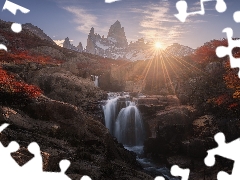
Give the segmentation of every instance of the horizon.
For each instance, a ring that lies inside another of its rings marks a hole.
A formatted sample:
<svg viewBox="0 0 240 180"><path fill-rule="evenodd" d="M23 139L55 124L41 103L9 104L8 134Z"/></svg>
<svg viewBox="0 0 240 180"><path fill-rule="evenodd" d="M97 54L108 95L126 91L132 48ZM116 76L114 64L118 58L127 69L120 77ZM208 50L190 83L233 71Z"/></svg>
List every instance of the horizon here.
<svg viewBox="0 0 240 180"><path fill-rule="evenodd" d="M240 3L233 0L227 1L227 11L223 13L218 13L215 9L216 1L205 2L205 15L188 16L186 23L182 23L173 15L178 13L175 5L178 0L149 0L146 2L142 0L131 0L127 1L123 0L112 3L106 3L103 1L96 2L92 0L79 2L75 0L70 1L64 0L59 1L55 0L32 1L28 0L17 0L11 1L31 10L29 14L23 14L18 11L16 16L5 10L2 13L1 19L5 21L15 22L24 24L29 23L42 29L51 39L61 41L68 37L73 45L77 46L80 41L85 49L88 35L92 26L96 33L106 37L109 29L112 24L118 20L124 28L125 34L129 45L130 41L134 42L143 37L146 42L159 41L165 48L175 43L190 47L194 49L203 45L204 43L214 39L222 39L227 37L222 31L225 27L231 27L234 32L234 37L240 37L240 33L238 30L238 24L233 21L233 13L238 10L237 7L240 7ZM196 0L192 1L188 0L189 12L200 10L200 0ZM1 0L1 5L4 6L4 1Z"/></svg>

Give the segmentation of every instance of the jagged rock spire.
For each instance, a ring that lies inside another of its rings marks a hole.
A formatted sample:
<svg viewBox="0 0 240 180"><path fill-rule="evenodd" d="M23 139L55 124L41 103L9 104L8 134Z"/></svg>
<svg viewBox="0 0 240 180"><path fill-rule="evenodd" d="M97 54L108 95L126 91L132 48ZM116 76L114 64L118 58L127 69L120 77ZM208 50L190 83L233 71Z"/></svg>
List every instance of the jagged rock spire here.
<svg viewBox="0 0 240 180"><path fill-rule="evenodd" d="M117 20L113 25L112 24L109 30L107 38L111 40L111 39L115 39L117 42L118 46L123 47L127 47L128 43L127 42L126 36L124 31L124 27L121 27L121 23Z"/></svg>

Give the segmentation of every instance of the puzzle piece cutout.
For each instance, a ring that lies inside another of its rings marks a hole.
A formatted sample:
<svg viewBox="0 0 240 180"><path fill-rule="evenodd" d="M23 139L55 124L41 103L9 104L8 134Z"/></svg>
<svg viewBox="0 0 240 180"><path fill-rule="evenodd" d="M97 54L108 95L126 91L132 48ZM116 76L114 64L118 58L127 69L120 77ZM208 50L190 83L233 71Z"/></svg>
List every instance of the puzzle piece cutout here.
<svg viewBox="0 0 240 180"><path fill-rule="evenodd" d="M171 167L171 174L174 176L181 176L182 177L181 180L188 180L190 172L190 170L188 169L183 169L176 165L175 165Z"/></svg>
<svg viewBox="0 0 240 180"><path fill-rule="evenodd" d="M213 166L215 163L215 155L218 155L234 161L234 166L232 172L232 173L230 176L228 173L221 171L218 173L217 178L219 180L239 180L240 174L240 170L239 172L240 166L240 152L239 154L240 146L240 138L237 139L229 143L226 143L225 139L225 135L223 133L219 133L214 136L215 141L218 143L218 147L207 151L208 154L204 161L207 166Z"/></svg>
<svg viewBox="0 0 240 180"><path fill-rule="evenodd" d="M175 165L171 167L171 174L174 176L180 176L182 177L181 180L188 180L190 172L190 170L188 169L183 169L176 165ZM166 179L161 176L158 176L153 180L164 180Z"/></svg>
<svg viewBox="0 0 240 180"><path fill-rule="evenodd" d="M178 14L175 14L175 17L179 19L181 22L185 22L187 17L189 16L198 14L203 15L205 14L205 10L204 5L203 3L209 1L213 1L211 0L200 0L201 8L201 10L199 11L191 12L187 12L188 6L186 1L185 0L181 0L176 3L176 9L178 10ZM225 12L227 8L226 3L225 4L224 0L216 0L217 2L215 8L219 13Z"/></svg>
<svg viewBox="0 0 240 180"><path fill-rule="evenodd" d="M158 176L153 180L164 180L166 179L161 176Z"/></svg>
<svg viewBox="0 0 240 180"><path fill-rule="evenodd" d="M5 4L4 5L2 10L9 10L12 14L16 15L17 11L18 10L25 14L30 12L30 10L21 6L11 2L11 1L6 0ZM11 28L13 31L13 32L17 33L21 32L22 28L21 24L15 23L13 23L11 27Z"/></svg>
<svg viewBox="0 0 240 180"><path fill-rule="evenodd" d="M240 23L240 11L236 11L233 16L235 22Z"/></svg>
<svg viewBox="0 0 240 180"><path fill-rule="evenodd" d="M233 30L230 28L226 28L222 31L225 32L227 35L228 43L228 47L223 46L219 46L216 50L216 53L219 58L221 58L227 55L228 55L230 60L230 64L231 68L240 68L240 59L238 58L234 58L232 52L232 50L236 47L240 47L240 39L236 40L234 40L232 39L233 35ZM240 70L238 73L238 77L240 78Z"/></svg>
<svg viewBox="0 0 240 180"><path fill-rule="evenodd" d="M105 0L105 3L111 3L116 2L121 0Z"/></svg>
<svg viewBox="0 0 240 180"><path fill-rule="evenodd" d="M22 167L18 165L14 159L12 158L11 153L15 152L19 149L19 145L18 143L13 141L6 147L3 146L1 142L0 143L0 166L1 172L0 176L2 180L2 178L9 179L16 179L33 180L31 179L38 180L51 180L55 179L62 180L71 180L65 173L68 168L69 168L70 164L71 163L67 160L62 160L59 164L60 169L61 169L60 173L50 172L43 172L43 168L42 165L43 163L40 148L38 144L34 142L29 145L28 148L29 152L33 154L35 156L31 160L24 165ZM4 124L0 126L0 134L6 127L10 124ZM87 176L83 176L80 180L91 180L91 178Z"/></svg>
<svg viewBox="0 0 240 180"><path fill-rule="evenodd" d="M12 14L16 15L17 11L18 10L19 10L23 13L25 13L25 14L30 12L30 10L21 6L11 2L12 1L6 0L4 6L3 5L3 10L9 10Z"/></svg>
<svg viewBox="0 0 240 180"><path fill-rule="evenodd" d="M6 0L2 10L9 10L12 14L16 15L17 11L18 10L25 14L30 12L30 10L21 6L11 2L11 1ZM18 23L13 23L11 26L12 31L16 33L20 33L22 30L22 25ZM1 44L0 45L0 51L1 49L7 51L7 47L5 45Z"/></svg>

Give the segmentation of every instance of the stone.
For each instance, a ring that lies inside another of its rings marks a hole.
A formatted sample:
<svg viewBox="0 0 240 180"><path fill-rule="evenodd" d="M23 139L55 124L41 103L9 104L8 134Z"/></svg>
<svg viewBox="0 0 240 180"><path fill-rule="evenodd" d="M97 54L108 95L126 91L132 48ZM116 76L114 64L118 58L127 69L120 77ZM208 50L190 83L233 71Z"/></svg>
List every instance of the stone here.
<svg viewBox="0 0 240 180"><path fill-rule="evenodd" d="M66 38L65 39L63 43L63 46L64 48L76 51L81 52L83 51L83 48L81 43L81 41L77 47L76 47L70 43L70 41L68 37Z"/></svg>

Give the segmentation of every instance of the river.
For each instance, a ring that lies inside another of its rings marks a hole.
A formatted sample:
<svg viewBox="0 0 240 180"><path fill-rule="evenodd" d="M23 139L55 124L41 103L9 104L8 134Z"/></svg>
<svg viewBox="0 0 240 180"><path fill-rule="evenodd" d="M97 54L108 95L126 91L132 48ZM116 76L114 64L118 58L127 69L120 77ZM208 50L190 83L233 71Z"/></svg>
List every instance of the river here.
<svg viewBox="0 0 240 180"><path fill-rule="evenodd" d="M108 93L108 99L103 106L104 115L105 119L105 125L109 130L112 135L116 137L119 143L122 143L127 150L135 152L137 155L137 160L143 167L144 171L154 176L158 176L162 175L168 180L178 180L180 178L172 177L168 168L164 167L160 167L153 163L151 159L144 157L143 147L144 141L147 137L146 136L144 124L142 120L141 114L138 109L135 102L132 101L128 93L125 92L121 93Z"/></svg>

